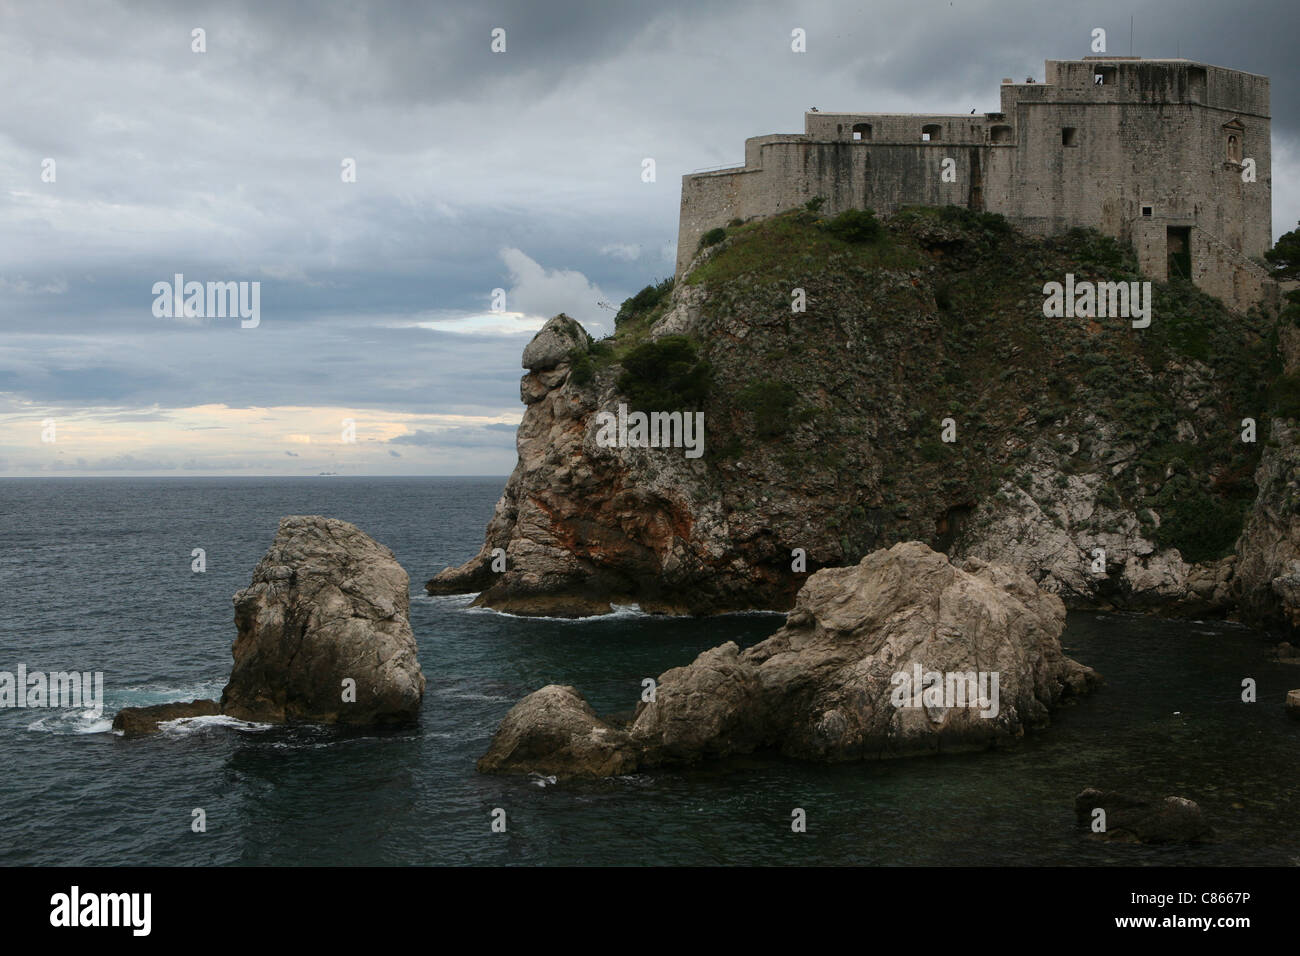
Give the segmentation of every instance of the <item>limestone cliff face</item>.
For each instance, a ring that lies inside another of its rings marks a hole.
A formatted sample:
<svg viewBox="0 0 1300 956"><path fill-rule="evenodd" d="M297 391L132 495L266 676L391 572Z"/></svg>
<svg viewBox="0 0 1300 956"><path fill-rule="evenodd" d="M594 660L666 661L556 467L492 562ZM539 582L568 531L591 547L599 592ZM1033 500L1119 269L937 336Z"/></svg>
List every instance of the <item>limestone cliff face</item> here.
<svg viewBox="0 0 1300 956"><path fill-rule="evenodd" d="M1277 626L1291 633L1300 628L1300 439L1300 431L1294 418L1274 418L1255 477L1258 493L1237 546L1239 560L1232 584L1233 594L1243 620L1263 626ZM1280 330L1279 347L1286 377L1294 376L1300 367L1300 329L1286 323Z"/></svg>
<svg viewBox="0 0 1300 956"><path fill-rule="evenodd" d="M1241 562L1233 585L1244 619L1262 623L1283 623L1291 630L1300 624L1300 445L1296 441L1296 427L1294 421L1273 421L1270 447L1265 448L1256 476L1259 495L1239 544Z"/></svg>
<svg viewBox="0 0 1300 956"><path fill-rule="evenodd" d="M1139 280L1132 257L1109 239L1085 232L1051 240L1022 236L996 217L949 209L905 211L876 240L847 242L810 212L732 228L659 302L644 294L624 305L614 339L595 343L565 315L552 319L525 352L518 459L477 556L428 582L430 593L480 592L477 603L517 613L583 615L629 602L651 611L706 613L743 608L788 609L809 574L823 567L848 565L897 541L920 540L955 557L1015 564L1067 603L1197 614L1231 614L1236 606L1234 545L1254 499L1259 446L1240 441L1242 418L1267 422L1271 323L1260 315L1240 316L1187 285L1154 286L1152 326L1135 330L1127 318L1044 318L1042 285L1073 272L1078 282ZM700 408L706 421L704 455L689 458L682 448L601 447L599 412L616 413L620 403L650 412ZM505 571L492 568L496 548L506 553Z"/></svg>
<svg viewBox="0 0 1300 956"><path fill-rule="evenodd" d="M527 407L517 435L518 463L497 505L480 553L460 568L445 570L426 585L430 594L482 590L476 603L518 613L575 616L608 612L612 603L638 603L646 610L706 612L766 605L771 596L742 587L748 573L730 554L731 533L719 502L710 500L710 470L702 459L687 459L681 450L602 447L596 442L596 411L617 405L618 394L608 382L579 386L572 378L573 350L586 355L589 338L575 321L562 314L551 319L525 351L521 398ZM493 572L493 551L505 551L505 571Z"/></svg>

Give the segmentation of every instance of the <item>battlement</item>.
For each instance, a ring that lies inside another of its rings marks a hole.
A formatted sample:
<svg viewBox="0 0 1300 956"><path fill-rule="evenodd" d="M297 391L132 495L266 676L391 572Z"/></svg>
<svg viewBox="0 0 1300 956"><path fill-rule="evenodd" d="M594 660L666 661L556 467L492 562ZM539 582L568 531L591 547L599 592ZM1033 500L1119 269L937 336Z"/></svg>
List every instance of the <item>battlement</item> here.
<svg viewBox="0 0 1300 956"><path fill-rule="evenodd" d="M1192 230L1205 240L1190 245L1248 261L1271 247L1271 140L1268 78L1185 59L1098 56L1045 62L1044 82L1002 80L999 111L965 115L810 111L804 115L804 132L760 136L746 140L744 166L683 176L677 264L678 275L691 263L703 232L731 221L772 215L821 196L825 213L865 207L886 215L906 205L956 205L1000 213L1025 230L1053 235L1077 226L1090 227L1134 243L1146 268L1157 280L1185 265L1183 249ZM1208 289L1218 288L1213 270L1191 266L1190 277ZM1238 295L1229 303L1244 308L1247 302Z"/></svg>

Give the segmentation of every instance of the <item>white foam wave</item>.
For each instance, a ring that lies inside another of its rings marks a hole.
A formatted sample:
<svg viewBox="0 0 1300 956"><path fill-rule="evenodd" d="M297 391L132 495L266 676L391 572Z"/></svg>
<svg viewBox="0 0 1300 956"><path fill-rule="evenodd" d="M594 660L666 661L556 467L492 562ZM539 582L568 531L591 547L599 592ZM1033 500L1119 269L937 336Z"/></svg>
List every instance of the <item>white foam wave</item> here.
<svg viewBox="0 0 1300 956"><path fill-rule="evenodd" d="M479 593L440 595L431 595L422 592L411 595L411 601L415 602L449 606L455 608L468 607Z"/></svg>
<svg viewBox="0 0 1300 956"><path fill-rule="evenodd" d="M226 677L208 679L178 686L152 683L118 688L107 688L106 697L110 697L114 711L127 707L138 707L199 699L215 699L219 697L227 681Z"/></svg>
<svg viewBox="0 0 1300 956"><path fill-rule="evenodd" d="M159 729L162 733L173 736L184 736L204 731L211 728L226 728L248 732L261 732L271 729L274 725L267 723L245 721L226 715L211 715L179 718L158 723Z"/></svg>
<svg viewBox="0 0 1300 956"><path fill-rule="evenodd" d="M486 607L465 607L461 609L464 614L480 614L504 617L524 621L540 621L567 624L585 624L623 619L642 618L646 619L657 618L669 619L689 616L679 615L652 614L642 611L639 605L611 605L612 611L608 613L574 618L570 617L519 614Z"/></svg>
<svg viewBox="0 0 1300 956"><path fill-rule="evenodd" d="M69 735L102 733L111 729L112 721L101 713L90 710L78 712L61 711L47 714L28 725L29 731Z"/></svg>
<svg viewBox="0 0 1300 956"><path fill-rule="evenodd" d="M445 692L436 690L429 692L434 696L446 699L482 701L498 703L503 702L512 702L518 699L514 697L479 693Z"/></svg>
<svg viewBox="0 0 1300 956"><path fill-rule="evenodd" d="M611 612L574 618L570 617L538 615L524 615L487 607L472 607L472 603L478 597L478 593L450 595L413 595L412 600L436 604L466 613L491 615L528 621L543 621L570 624L581 624L631 618L675 620L695 618L693 614L671 614L646 612L637 604L611 604ZM764 609L748 609L717 614L718 618L760 616L786 616L787 612Z"/></svg>

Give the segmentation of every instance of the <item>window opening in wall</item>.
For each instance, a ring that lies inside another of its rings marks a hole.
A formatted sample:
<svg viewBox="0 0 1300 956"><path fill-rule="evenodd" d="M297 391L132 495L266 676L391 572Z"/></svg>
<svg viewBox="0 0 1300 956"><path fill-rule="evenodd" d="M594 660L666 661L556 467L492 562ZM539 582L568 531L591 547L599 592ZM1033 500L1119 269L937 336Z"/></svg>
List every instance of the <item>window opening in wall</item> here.
<svg viewBox="0 0 1300 956"><path fill-rule="evenodd" d="M1064 127L1061 132L1062 134L1062 145L1066 147L1073 147L1077 146L1077 128L1069 127Z"/></svg>

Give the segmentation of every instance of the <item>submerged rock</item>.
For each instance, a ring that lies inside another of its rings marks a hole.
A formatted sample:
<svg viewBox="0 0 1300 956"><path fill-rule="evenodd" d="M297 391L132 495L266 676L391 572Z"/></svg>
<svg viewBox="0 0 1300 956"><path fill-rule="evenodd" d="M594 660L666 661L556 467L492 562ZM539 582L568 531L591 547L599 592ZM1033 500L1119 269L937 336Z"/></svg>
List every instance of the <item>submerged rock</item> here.
<svg viewBox="0 0 1300 956"><path fill-rule="evenodd" d="M215 700L205 699L197 699L189 702L174 702L141 707L127 707L119 711L113 719L112 730L128 737L144 735L157 732L161 723L177 719L216 715L220 713L219 705Z"/></svg>
<svg viewBox="0 0 1300 956"><path fill-rule="evenodd" d="M574 742L598 738L610 751L601 756L621 769L681 763L774 747L791 757L823 761L867 759L994 746L1048 723L1051 709L1064 698L1085 693L1101 680L1094 671L1064 656L1059 641L1066 614L1062 602L1018 570L971 559L959 567L917 541L869 554L858 566L821 570L809 578L782 630L742 653L730 642L700 654L692 664L667 671L657 680L654 701L642 701L626 734L602 723L573 688L547 688L512 709L479 768L488 772L599 773L590 760L575 771ZM501 753L514 751L526 715L529 744L524 762L501 759ZM523 706L542 693L551 701L562 690L564 707Z"/></svg>
<svg viewBox="0 0 1300 956"><path fill-rule="evenodd" d="M359 725L405 722L416 718L425 686L409 621L409 578L390 550L345 521L317 516L283 517L275 540L255 569L250 586L234 595L237 636L233 647L234 667L221 699L221 712L245 720L280 722L293 720Z"/></svg>
<svg viewBox="0 0 1300 956"><path fill-rule="evenodd" d="M1300 664L1300 648L1286 641L1277 644L1273 651L1277 662L1281 663L1296 664Z"/></svg>
<svg viewBox="0 0 1300 956"><path fill-rule="evenodd" d="M1098 809L1105 812L1105 831L1094 833L1097 837L1112 841L1163 844L1199 842L1213 837L1213 830L1206 821L1202 809L1193 801L1182 797L1172 796L1155 799L1089 788L1081 792L1075 799L1076 818L1079 825L1091 828Z"/></svg>

